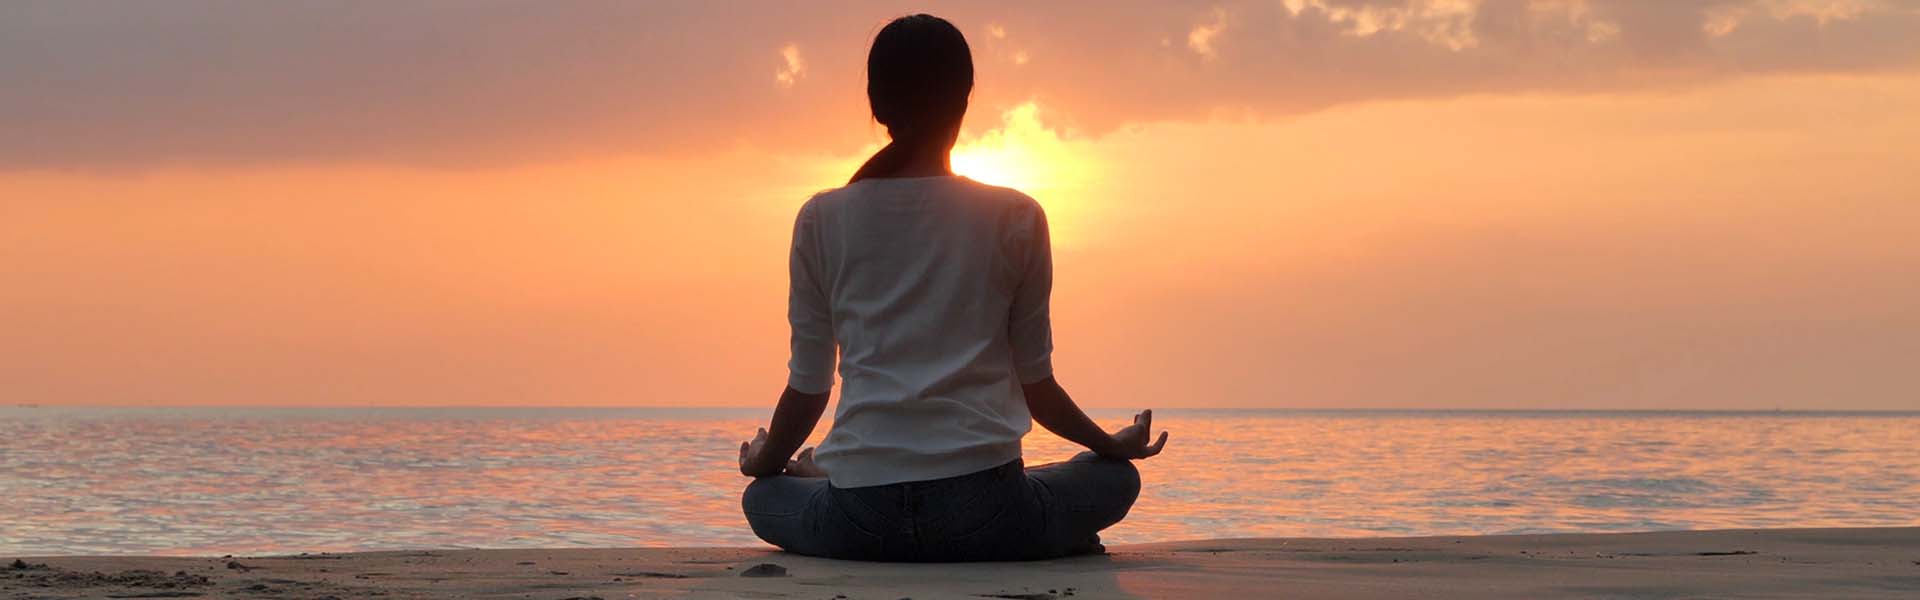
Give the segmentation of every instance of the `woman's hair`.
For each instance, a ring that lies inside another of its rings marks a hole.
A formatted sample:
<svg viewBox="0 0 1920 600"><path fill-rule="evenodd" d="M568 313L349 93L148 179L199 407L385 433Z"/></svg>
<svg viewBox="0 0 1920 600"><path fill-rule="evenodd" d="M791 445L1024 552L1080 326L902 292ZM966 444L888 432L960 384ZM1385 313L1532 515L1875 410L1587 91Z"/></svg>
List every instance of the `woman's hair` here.
<svg viewBox="0 0 1920 600"><path fill-rule="evenodd" d="M874 119L886 127L892 141L877 152L858 169L849 183L900 171L916 153L925 152L944 142L943 135L956 130L966 110L973 82L973 67L970 49L962 33L948 21L925 13L896 18L880 30L873 41L867 64L867 93Z"/></svg>

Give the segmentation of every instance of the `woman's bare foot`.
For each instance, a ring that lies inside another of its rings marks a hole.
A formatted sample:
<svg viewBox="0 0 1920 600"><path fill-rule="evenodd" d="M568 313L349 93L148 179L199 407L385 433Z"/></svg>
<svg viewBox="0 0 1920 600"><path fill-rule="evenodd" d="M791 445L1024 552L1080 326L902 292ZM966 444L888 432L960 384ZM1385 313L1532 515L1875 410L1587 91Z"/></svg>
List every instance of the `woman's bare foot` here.
<svg viewBox="0 0 1920 600"><path fill-rule="evenodd" d="M797 477L819 477L823 478L828 476L827 472L819 467L813 460L814 449L809 447L800 451L797 457L789 462L784 474Z"/></svg>

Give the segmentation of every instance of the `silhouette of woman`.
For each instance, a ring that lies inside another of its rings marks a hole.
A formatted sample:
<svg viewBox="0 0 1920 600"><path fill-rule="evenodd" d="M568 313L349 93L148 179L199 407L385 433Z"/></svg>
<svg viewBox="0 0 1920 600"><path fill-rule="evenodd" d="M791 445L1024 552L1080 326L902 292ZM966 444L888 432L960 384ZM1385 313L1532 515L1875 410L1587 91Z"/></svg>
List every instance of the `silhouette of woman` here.
<svg viewBox="0 0 1920 600"><path fill-rule="evenodd" d="M790 256L791 357L788 382L768 426L739 448L741 472L756 478L743 493L743 511L757 536L790 552L824 557L897 561L1036 560L1103 550L1097 533L1124 518L1139 493L1139 474L1130 461L1158 455L1168 436L1150 442L1151 410L1136 415L1133 424L1109 435L1084 414L1052 375L1049 305L1052 271L1047 221L1039 204L1019 191L982 184L953 174L949 164L974 82L970 50L961 32L944 19L918 13L891 21L875 37L867 62L868 94L874 118L886 127L892 142L874 154L843 187L814 195L797 214ZM1062 463L1025 469L1020 441L1034 422L1090 450ZM818 450L799 451L827 406L836 364L843 386L832 427Z"/></svg>

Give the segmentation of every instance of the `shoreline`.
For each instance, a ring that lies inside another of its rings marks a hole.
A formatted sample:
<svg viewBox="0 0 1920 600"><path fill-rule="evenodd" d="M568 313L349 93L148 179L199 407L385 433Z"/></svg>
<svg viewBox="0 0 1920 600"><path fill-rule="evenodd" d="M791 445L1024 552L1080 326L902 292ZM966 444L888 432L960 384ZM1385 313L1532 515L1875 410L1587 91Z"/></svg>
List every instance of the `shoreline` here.
<svg viewBox="0 0 1920 600"><path fill-rule="evenodd" d="M913 564L848 562L798 556L760 548L632 548L392 551L359 553L214 557L81 556L0 556L0 598L270 598L314 600L360 598L509 598L540 600L698 597L935 599L939 598L1049 600L1064 598L1390 598L1417 597L1529 598L1664 598L1714 596L1769 598L1920 598L1920 527L1895 528L1790 529L1391 538L1276 538L1224 539L1111 546L1107 555L1024 563Z"/></svg>

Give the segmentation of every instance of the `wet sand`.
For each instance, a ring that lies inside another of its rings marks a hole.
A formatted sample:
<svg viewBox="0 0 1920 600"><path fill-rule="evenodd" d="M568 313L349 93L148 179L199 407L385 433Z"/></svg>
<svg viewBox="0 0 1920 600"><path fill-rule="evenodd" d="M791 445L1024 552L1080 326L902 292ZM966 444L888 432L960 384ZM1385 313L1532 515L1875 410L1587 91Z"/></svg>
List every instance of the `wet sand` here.
<svg viewBox="0 0 1920 600"><path fill-rule="evenodd" d="M1405 538L1214 540L1110 547L1108 555L1031 563L975 564L875 564L814 559L759 549L716 548L476 550L216 557L0 557L0 598L506 598L539 600L679 597L864 599L1255 598L1920 598L1920 527Z"/></svg>

